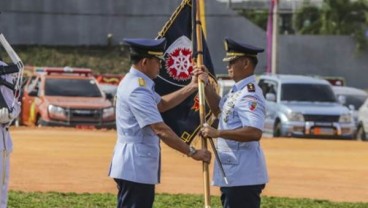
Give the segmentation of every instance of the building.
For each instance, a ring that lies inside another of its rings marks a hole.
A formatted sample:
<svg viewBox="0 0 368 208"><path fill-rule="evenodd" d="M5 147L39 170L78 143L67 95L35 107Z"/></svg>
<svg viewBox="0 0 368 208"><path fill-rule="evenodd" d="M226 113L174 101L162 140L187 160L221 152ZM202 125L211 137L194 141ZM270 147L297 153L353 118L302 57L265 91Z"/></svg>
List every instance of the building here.
<svg viewBox="0 0 368 208"><path fill-rule="evenodd" d="M61 1L49 0L36 0L32 1L18 0L7 1L0 0L0 6L2 13L0 17L0 32L4 33L10 43L17 45L60 45L73 46L119 44L123 37L154 38L182 0L125 0L121 1L111 0L65 0ZM348 85L363 88L368 88L368 84L365 77L368 77L368 58L368 51L356 52L354 40L348 36L317 36L279 35L278 59L277 63L278 73L307 74L326 76L339 76L344 77ZM226 73L226 65L221 61L225 54L224 50L223 39L227 36L262 47L266 49L266 32L262 29L237 13L225 3L211 0L206 0L207 40L216 72L221 74ZM257 73L264 73L266 69L266 53L259 55L259 63L257 67ZM294 2L285 0L286 8L293 8ZM267 3L262 1L264 6Z"/></svg>

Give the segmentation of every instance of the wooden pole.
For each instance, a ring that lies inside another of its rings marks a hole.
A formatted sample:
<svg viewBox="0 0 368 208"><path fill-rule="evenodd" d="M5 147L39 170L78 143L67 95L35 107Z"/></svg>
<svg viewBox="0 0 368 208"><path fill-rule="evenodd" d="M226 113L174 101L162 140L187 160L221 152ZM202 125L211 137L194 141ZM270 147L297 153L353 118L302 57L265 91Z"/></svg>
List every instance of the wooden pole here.
<svg viewBox="0 0 368 208"><path fill-rule="evenodd" d="M199 21L201 17L200 15L201 5L200 0L196 0L196 30L197 50L198 54L197 55L197 66L200 66L199 67L203 65L203 53L202 34L202 30L200 21ZM204 207L206 208L210 208L210 193L209 170L209 164L205 162L202 162L203 171L204 187ZM204 82L200 80L198 80L198 81L199 107L200 119L201 127L206 122L205 101ZM207 149L207 140L202 135L201 138L202 149Z"/></svg>
<svg viewBox="0 0 368 208"><path fill-rule="evenodd" d="M205 38L207 38L206 20L205 5L205 0L199 0L201 1L200 3L201 7L198 9L200 9L200 13L201 17L200 19L202 27L201 28L203 32Z"/></svg>

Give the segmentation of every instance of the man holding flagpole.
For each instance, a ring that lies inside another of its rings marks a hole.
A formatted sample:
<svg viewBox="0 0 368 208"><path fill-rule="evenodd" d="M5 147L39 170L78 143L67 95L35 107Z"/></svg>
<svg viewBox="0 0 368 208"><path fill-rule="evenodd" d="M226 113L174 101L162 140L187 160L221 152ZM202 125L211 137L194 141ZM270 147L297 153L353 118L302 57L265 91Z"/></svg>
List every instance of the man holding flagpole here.
<svg viewBox="0 0 368 208"><path fill-rule="evenodd" d="M193 71L192 80L188 85L176 91L162 97L156 93L154 89L155 85L152 79L156 78L159 73L161 61L163 57L166 40L163 38L158 40L148 39L124 39L124 44L129 47L130 57L132 64L131 68L119 85L117 93L116 113L117 135L117 142L115 147L110 169L109 176L113 178L117 184L118 190L118 208L151 208L153 205L155 184L159 183L160 179L160 140L172 148L194 159L206 162L210 162L211 156L210 151L203 149L197 150L193 147L187 144L177 136L171 128L164 123L160 113L169 110L177 105L197 90L197 84L201 71Z"/></svg>
<svg viewBox="0 0 368 208"><path fill-rule="evenodd" d="M229 63L227 67L229 76L236 82L229 93L221 99L210 85L206 85L205 90L206 99L214 115L219 118L219 129L214 129L205 123L200 133L205 137L218 138L216 148L226 174L229 184L225 183L220 172L221 170L216 160L214 168L213 184L220 187L222 204L224 208L259 208L261 200L260 195L265 186L268 181L268 177L264 155L259 140L261 139L265 116L265 100L261 90L256 83L254 72L256 66L258 62L257 54L264 51L262 49L227 38L225 42L226 57L223 60ZM202 70L207 71L203 65Z"/></svg>

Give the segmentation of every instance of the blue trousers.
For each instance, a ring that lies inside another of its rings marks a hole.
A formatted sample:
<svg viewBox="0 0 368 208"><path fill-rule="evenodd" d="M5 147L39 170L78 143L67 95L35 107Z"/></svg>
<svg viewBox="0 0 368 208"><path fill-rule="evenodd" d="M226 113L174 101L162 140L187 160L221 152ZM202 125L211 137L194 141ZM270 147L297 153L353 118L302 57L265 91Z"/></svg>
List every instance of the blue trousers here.
<svg viewBox="0 0 368 208"><path fill-rule="evenodd" d="M155 191L155 185L151 184L147 184L137 183L125 180L119 179L114 179L117 184L118 191L117 202L117 208L152 208L153 206Z"/></svg>
<svg viewBox="0 0 368 208"><path fill-rule="evenodd" d="M264 184L260 185L245 186L227 187L222 187L220 188L221 192L221 198L222 206L225 208L260 208L261 200L260 195L265 186Z"/></svg>

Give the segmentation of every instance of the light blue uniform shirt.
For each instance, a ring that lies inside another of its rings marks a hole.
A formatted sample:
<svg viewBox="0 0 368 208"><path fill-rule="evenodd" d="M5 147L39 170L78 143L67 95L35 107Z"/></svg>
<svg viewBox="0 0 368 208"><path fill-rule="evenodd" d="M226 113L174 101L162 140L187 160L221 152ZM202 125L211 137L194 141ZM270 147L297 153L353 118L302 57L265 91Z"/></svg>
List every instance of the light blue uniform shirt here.
<svg viewBox="0 0 368 208"><path fill-rule="evenodd" d="M217 161L215 162L214 169L213 183L215 186L226 187L264 184L268 182L268 176L266 166L265 158L261 147L259 141L241 142L219 138L217 140L217 150L229 183L230 184L226 184L220 171ZM249 126L263 130L265 115L265 101L261 90L256 83L255 76L253 75L242 80L236 83L228 94L222 98L219 105L221 112L219 119L219 129L235 129Z"/></svg>
<svg viewBox="0 0 368 208"><path fill-rule="evenodd" d="M155 123L164 122L156 105L160 102L161 97L154 91L154 82L146 75L132 67L129 72L120 83L117 92L116 113L117 139L111 164L109 176L115 178L122 179L139 183L150 184L155 184L159 183L160 159L160 145L158 136L153 131L149 125Z"/></svg>
<svg viewBox="0 0 368 208"><path fill-rule="evenodd" d="M4 85L0 85L0 92L2 95L8 107L13 109L11 110L13 110L12 114L16 116L19 115L21 108L20 102L15 102L13 107L12 105L14 100L14 96L13 91ZM5 129L3 125L1 125L0 128L0 136L2 139L0 142L0 150L6 150L9 154L13 149L13 145L12 141L11 136L8 130ZM2 75L1 78L6 80L7 82L12 83L13 83L14 79L13 74L8 74L6 75ZM0 62L0 66L6 66L7 64L1 61Z"/></svg>

